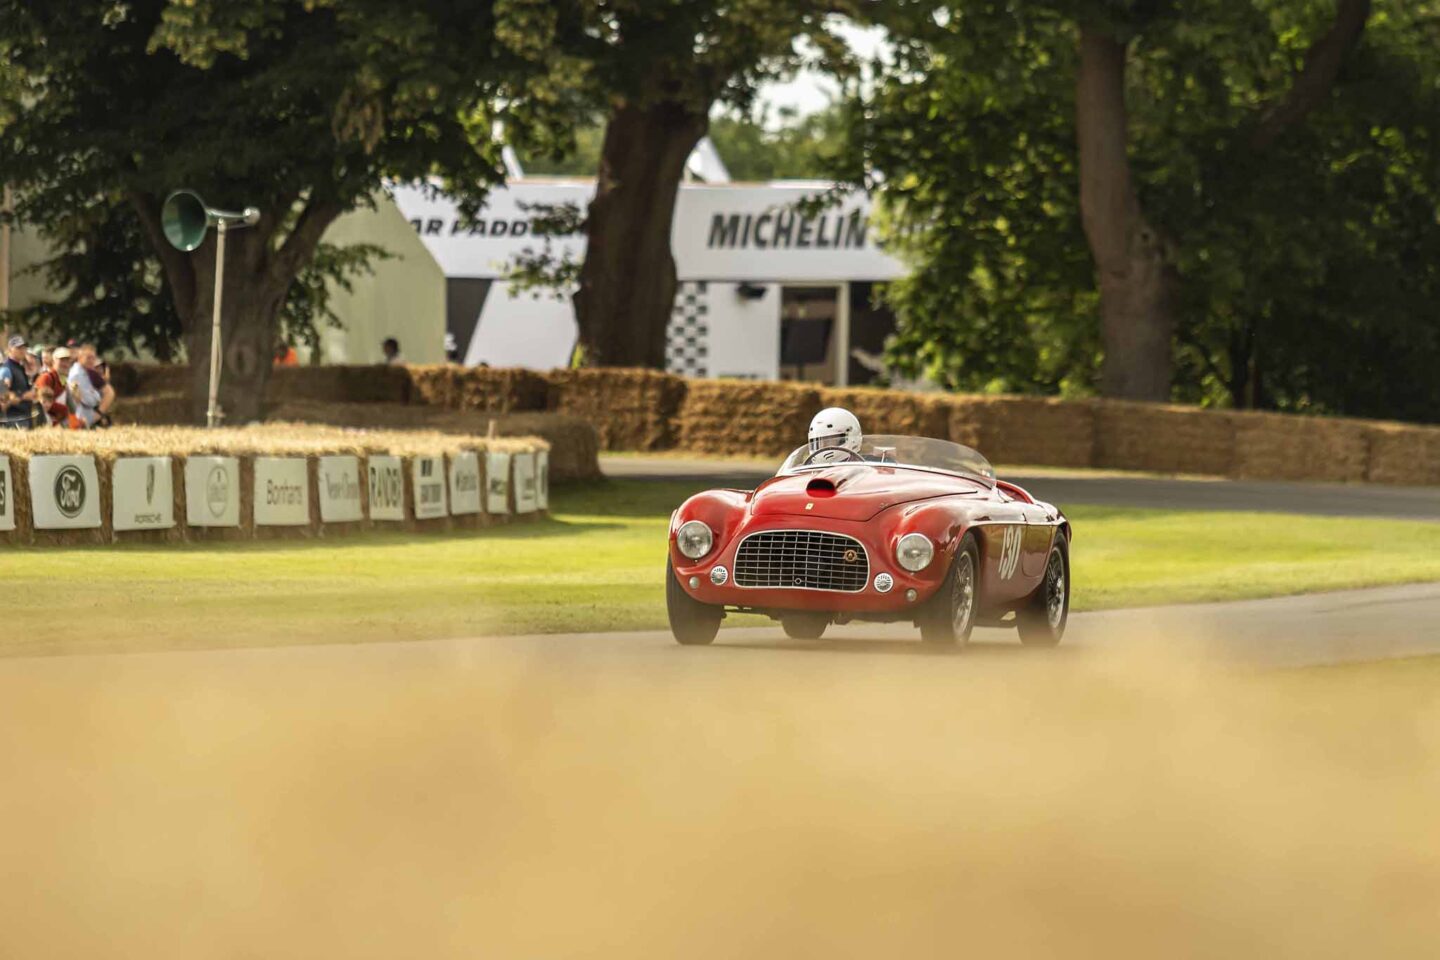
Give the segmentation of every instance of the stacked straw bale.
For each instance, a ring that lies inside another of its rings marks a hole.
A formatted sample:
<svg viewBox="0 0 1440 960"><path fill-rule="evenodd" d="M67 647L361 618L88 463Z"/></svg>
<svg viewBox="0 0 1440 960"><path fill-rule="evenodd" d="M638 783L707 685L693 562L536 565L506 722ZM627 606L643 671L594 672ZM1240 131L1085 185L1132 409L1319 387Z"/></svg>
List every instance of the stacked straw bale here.
<svg viewBox="0 0 1440 960"><path fill-rule="evenodd" d="M1090 404L1041 397L997 395L993 396L952 396L947 399L949 414L948 439L976 449L995 464L1042 464L1071 467L1090 466L1094 443L1094 418Z"/></svg>
<svg viewBox="0 0 1440 960"><path fill-rule="evenodd" d="M1342 483L1359 482L1365 480L1369 456L1369 425L1361 421L1248 412L1232 414L1235 424L1234 461L1229 475L1243 479L1324 481Z"/></svg>
<svg viewBox="0 0 1440 960"><path fill-rule="evenodd" d="M1378 483L1419 486L1440 484L1440 429L1389 423L1374 424L1369 433L1369 456L1367 480Z"/></svg>
<svg viewBox="0 0 1440 960"><path fill-rule="evenodd" d="M552 371L549 375L548 410L588 419L595 424L602 450L661 450L673 448L677 441L675 428L677 417L686 394L686 383L681 377L652 370L598 368Z"/></svg>
<svg viewBox="0 0 1440 960"><path fill-rule="evenodd" d="M740 381L696 381L690 384L680 411L678 444L685 450L708 453L765 456L784 456L805 443L810 420L822 406L820 391L812 386L780 382Z"/></svg>
<svg viewBox="0 0 1440 960"><path fill-rule="evenodd" d="M1224 411L1204 411L1178 406L1110 400L1093 401L1095 420L1095 447L1093 465L1108 468L1181 474L1228 475L1233 467L1235 444L1235 419Z"/></svg>

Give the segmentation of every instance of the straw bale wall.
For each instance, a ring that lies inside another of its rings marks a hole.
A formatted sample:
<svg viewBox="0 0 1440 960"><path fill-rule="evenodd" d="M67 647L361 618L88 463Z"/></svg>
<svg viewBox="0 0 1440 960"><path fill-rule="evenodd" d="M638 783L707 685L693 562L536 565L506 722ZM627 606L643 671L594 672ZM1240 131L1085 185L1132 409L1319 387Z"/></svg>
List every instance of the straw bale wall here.
<svg viewBox="0 0 1440 960"><path fill-rule="evenodd" d="M528 519L512 511L504 516L448 516L448 467L453 456L470 451L479 455L481 490L484 486L485 452L496 451L528 456L551 447L536 437L489 437L435 432L362 431L294 424L268 424L236 429L155 428L121 427L106 431L78 432L52 430L0 432L0 453L9 458L16 530L0 532L0 544L79 545L118 542L162 542L331 537L379 526L419 531L474 530L493 523ZM75 455L93 458L99 487L85 495L98 497L100 526L70 530L37 529L29 487L31 458L47 455ZM123 457L170 457L174 527L134 531L114 530L112 505L114 464ZM184 467L189 457L234 456L238 467L238 522L232 526L191 526L188 522ZM263 457L292 458L304 461L308 513L305 522L291 526L271 526L256 524L256 460ZM357 457L360 502L365 519L357 522L322 523L317 459L330 454ZM367 457L382 454L398 457L402 463L404 510L402 522L373 523L364 507L369 501ZM439 457L447 489L447 516L417 520L411 466L416 457Z"/></svg>
<svg viewBox="0 0 1440 960"><path fill-rule="evenodd" d="M1168 405L1107 400L1093 402L1095 422L1093 466L1117 469L1188 474L1228 475L1233 467L1235 436L1234 418L1227 412Z"/></svg>
<svg viewBox="0 0 1440 960"><path fill-rule="evenodd" d="M597 429L601 449L647 451L669 449L675 446L677 415L686 397L686 381L680 377L651 370L601 368L551 371L547 376L549 387L546 406L549 411L589 419Z"/></svg>
<svg viewBox="0 0 1440 960"><path fill-rule="evenodd" d="M949 433L949 408L944 395L909 393L868 388L821 388L818 401L822 408L842 407L855 413L868 433L944 438ZM798 439L791 448L800 444Z"/></svg>
<svg viewBox="0 0 1440 960"><path fill-rule="evenodd" d="M1370 445L1367 479L1376 483L1406 485L1440 485L1440 428L1381 423L1373 425L1369 434Z"/></svg>
<svg viewBox="0 0 1440 960"><path fill-rule="evenodd" d="M784 456L805 442L810 419L823 406L820 391L813 387L781 382L697 380L689 384L680 412L678 428L678 446L684 450L706 453Z"/></svg>
<svg viewBox="0 0 1440 960"><path fill-rule="evenodd" d="M1233 413L1235 425L1234 460L1229 475L1238 478L1268 480L1302 480L1346 483L1365 481L1368 467L1370 426L1363 421L1263 413Z"/></svg>
<svg viewBox="0 0 1440 960"><path fill-rule="evenodd" d="M976 396L952 395L947 402L949 413L949 439L977 449L993 462L1008 464L1041 464L1072 467L1089 466L1093 452L1094 422L1089 403L1028 396Z"/></svg>
<svg viewBox="0 0 1440 960"><path fill-rule="evenodd" d="M517 368L468 368L451 365L427 365L406 367L412 382L411 402L457 410L503 413L546 410L550 384L544 375L530 370ZM354 400L359 398L338 397L334 400Z"/></svg>

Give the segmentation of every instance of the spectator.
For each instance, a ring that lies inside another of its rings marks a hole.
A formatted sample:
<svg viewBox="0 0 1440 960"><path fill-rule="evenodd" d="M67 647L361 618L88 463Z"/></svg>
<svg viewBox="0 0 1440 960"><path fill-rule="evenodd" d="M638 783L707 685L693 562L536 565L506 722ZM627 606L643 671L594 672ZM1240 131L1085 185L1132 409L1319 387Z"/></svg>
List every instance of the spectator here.
<svg viewBox="0 0 1440 960"><path fill-rule="evenodd" d="M89 428L110 426L110 412L115 400L115 393L107 378L104 365L99 358L93 345L85 344L79 348L76 363L71 367L68 377L68 385L72 412Z"/></svg>
<svg viewBox="0 0 1440 960"><path fill-rule="evenodd" d="M69 386L70 371L75 364L75 353L66 347L57 347L50 351L51 365L36 379L37 399L46 418L50 425L71 429L82 429L86 426L74 413Z"/></svg>
<svg viewBox="0 0 1440 960"><path fill-rule="evenodd" d="M33 415L35 395L33 385L27 366L28 351L24 337L15 334L8 341L7 355L0 367L0 410L4 410L4 418L8 421L16 421L28 423Z"/></svg>
<svg viewBox="0 0 1440 960"><path fill-rule="evenodd" d="M299 365L298 354L292 346L282 341L277 341L273 361L274 367L293 367Z"/></svg>
<svg viewBox="0 0 1440 960"><path fill-rule="evenodd" d="M399 365L405 362L400 353L400 346L396 338L391 337L385 339L382 343L382 353L384 357L384 363L388 365Z"/></svg>
<svg viewBox="0 0 1440 960"><path fill-rule="evenodd" d="M458 344L457 340L453 332L447 331L444 336L444 351L447 362L455 363L459 362Z"/></svg>

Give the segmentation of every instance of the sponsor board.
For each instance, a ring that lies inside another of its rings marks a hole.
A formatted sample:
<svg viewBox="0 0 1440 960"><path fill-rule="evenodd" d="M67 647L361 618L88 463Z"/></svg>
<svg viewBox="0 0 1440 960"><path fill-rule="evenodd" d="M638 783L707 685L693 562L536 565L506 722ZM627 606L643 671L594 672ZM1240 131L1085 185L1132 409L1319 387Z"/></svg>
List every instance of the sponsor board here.
<svg viewBox="0 0 1440 960"><path fill-rule="evenodd" d="M29 463L29 480L34 527L41 530L93 529L101 526L100 491L94 456L89 455L75 456L33 456Z"/></svg>
<svg viewBox="0 0 1440 960"><path fill-rule="evenodd" d="M536 502L539 510L548 510L548 451L539 451L536 455Z"/></svg>
<svg viewBox="0 0 1440 960"><path fill-rule="evenodd" d="M486 458L486 488L485 507L487 513L501 515L509 513L508 501L511 457L509 453L489 452Z"/></svg>
<svg viewBox="0 0 1440 960"><path fill-rule="evenodd" d="M257 457L254 461L254 520L257 526L303 526L309 524L308 473L306 458L298 457Z"/></svg>
<svg viewBox="0 0 1440 960"><path fill-rule="evenodd" d="M534 512L537 508L536 462L534 454L517 454L514 459L515 504L517 513L525 513Z"/></svg>
<svg viewBox="0 0 1440 960"><path fill-rule="evenodd" d="M444 458L440 456L414 456L412 460L412 482L415 502L414 507L416 519L432 519L447 516L446 477Z"/></svg>
<svg viewBox="0 0 1440 960"><path fill-rule="evenodd" d="M170 457L124 457L114 461L112 473L112 518L114 531L126 531L156 529L169 529L175 527L173 487L173 477Z"/></svg>
<svg viewBox="0 0 1440 960"><path fill-rule="evenodd" d="M239 465L237 458L220 456L193 456L186 459L184 475L186 502L186 524L195 527L236 527L240 526Z"/></svg>
<svg viewBox="0 0 1440 960"><path fill-rule="evenodd" d="M480 471L478 456L475 452L467 451L452 456L449 461L449 480L450 512L454 515L464 515L480 513L481 507Z"/></svg>
<svg viewBox="0 0 1440 960"><path fill-rule="evenodd" d="M360 484L359 464L358 457L337 455L318 457L317 471L320 515L322 522L331 523L361 521L364 515Z"/></svg>
<svg viewBox="0 0 1440 960"><path fill-rule="evenodd" d="M369 497L369 513L371 520L384 521L404 521L403 498L403 480L402 463L399 457L384 455L376 455L367 457L367 473Z"/></svg>
<svg viewBox="0 0 1440 960"><path fill-rule="evenodd" d="M15 527L15 517L13 479L9 457L0 454L0 531L13 531Z"/></svg>

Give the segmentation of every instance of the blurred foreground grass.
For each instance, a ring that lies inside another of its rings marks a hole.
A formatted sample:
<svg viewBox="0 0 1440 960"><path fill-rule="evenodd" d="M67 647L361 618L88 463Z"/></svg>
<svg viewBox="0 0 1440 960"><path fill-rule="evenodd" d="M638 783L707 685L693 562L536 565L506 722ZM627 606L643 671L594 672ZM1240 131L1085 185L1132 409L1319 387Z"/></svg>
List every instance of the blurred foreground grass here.
<svg viewBox="0 0 1440 960"><path fill-rule="evenodd" d="M9 550L0 555L0 574L10 626L0 631L0 654L298 644L663 627L663 546L670 510L698 487L692 483L614 481L555 490L550 520L452 537L381 534L335 541ZM1440 523L1077 507L1069 511L1077 529L1073 557L1076 610L1241 598L1440 579Z"/></svg>

